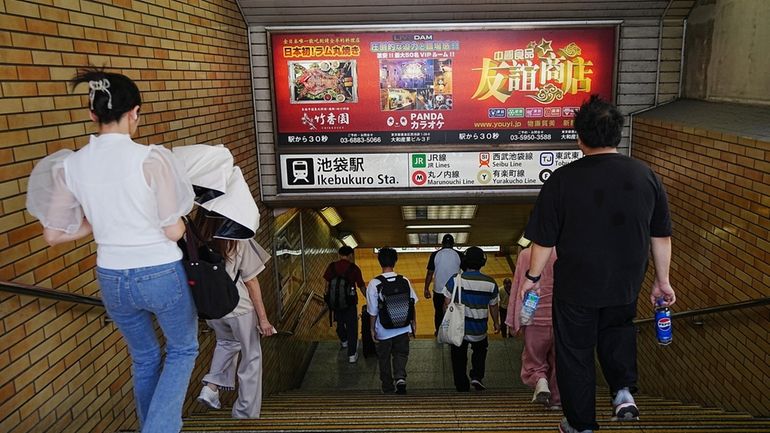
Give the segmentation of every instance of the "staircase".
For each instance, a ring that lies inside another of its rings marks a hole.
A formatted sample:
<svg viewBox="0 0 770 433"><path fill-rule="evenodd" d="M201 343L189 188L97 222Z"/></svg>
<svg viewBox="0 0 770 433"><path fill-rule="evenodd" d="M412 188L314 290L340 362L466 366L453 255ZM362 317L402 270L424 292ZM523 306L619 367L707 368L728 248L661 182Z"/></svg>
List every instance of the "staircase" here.
<svg viewBox="0 0 770 433"><path fill-rule="evenodd" d="M394 432L410 433L425 432L557 432L557 426L562 415L558 412L547 411L530 403L531 393L518 391L489 390L481 392L459 393L446 390L423 390L409 390L407 395L385 395L372 391L347 391L343 393L289 392L270 397L263 403L262 418L258 420L232 420L228 410L217 410L193 416L185 421L183 432L290 432L347 433ZM749 433L770 432L770 419L756 419L744 414L684 404L678 402L641 396L636 399L641 411L641 421L620 423L609 421L611 408L607 400L597 403L601 432L686 433Z"/></svg>
<svg viewBox="0 0 770 433"><path fill-rule="evenodd" d="M491 339L487 358L485 383L489 389L481 392L457 393L452 385L449 349L430 340L413 340L410 344L407 395L381 395L376 358L362 358L355 364L348 364L346 354L336 342L320 342L300 389L266 397L263 403L261 420L235 420L231 418L229 408L196 414L185 420L183 432L282 432L357 433L394 432L406 433L427 432L557 432L561 414L530 403L532 393L519 382L521 342L516 339ZM610 422L611 409L607 389L597 391L597 416L603 432L678 433L770 433L770 419L756 419L746 414L729 412L640 395L635 397L641 412L640 422ZM231 394L223 401L233 399Z"/></svg>

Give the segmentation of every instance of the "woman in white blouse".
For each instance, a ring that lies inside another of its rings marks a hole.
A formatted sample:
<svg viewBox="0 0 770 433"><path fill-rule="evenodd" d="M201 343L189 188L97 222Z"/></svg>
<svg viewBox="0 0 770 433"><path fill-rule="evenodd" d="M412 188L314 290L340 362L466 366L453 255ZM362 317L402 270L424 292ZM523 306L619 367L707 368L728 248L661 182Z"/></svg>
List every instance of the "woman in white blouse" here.
<svg viewBox="0 0 770 433"><path fill-rule="evenodd" d="M180 432L182 406L198 350L197 335L197 315L176 242L184 233L184 224L180 218L192 209L194 195L192 186L172 153L161 146L137 144L131 138L138 128L141 99L137 85L124 75L91 69L80 71L72 81L73 87L85 82L89 85L90 117L98 126L98 134L91 136L88 144L76 152L61 150L42 160L35 168L30 178L27 203L28 210L42 222L46 242L53 245L81 238L92 233L97 246L97 276L106 310L123 335L132 358L135 401L142 432ZM166 341L165 363L161 366L161 350L154 331L153 315L161 327Z"/></svg>

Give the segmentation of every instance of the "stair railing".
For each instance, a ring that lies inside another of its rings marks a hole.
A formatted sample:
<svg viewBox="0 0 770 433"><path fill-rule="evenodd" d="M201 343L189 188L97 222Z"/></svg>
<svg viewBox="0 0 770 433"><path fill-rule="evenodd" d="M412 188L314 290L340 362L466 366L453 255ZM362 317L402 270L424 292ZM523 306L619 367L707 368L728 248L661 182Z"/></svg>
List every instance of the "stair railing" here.
<svg viewBox="0 0 770 433"><path fill-rule="evenodd" d="M15 282L0 281L0 291L22 295L75 303L96 306L104 308L101 299L95 297L82 295L66 292Z"/></svg>
<svg viewBox="0 0 770 433"><path fill-rule="evenodd" d="M671 318L680 318L693 317L730 311L757 307L766 305L770 305L770 296L762 298L739 302L715 306L696 309L680 312L671 313ZM654 322L655 318L653 317L648 317L646 318L638 319L634 320L634 324ZM693 321L693 324L702 325L703 321Z"/></svg>
<svg viewBox="0 0 770 433"><path fill-rule="evenodd" d="M19 295L69 302L84 305L98 306L104 309L104 304L100 298L61 291L16 282L0 281L0 291ZM283 336L289 336L293 335L293 331L282 330L278 329L276 335ZM104 324L111 323L110 317L104 316ZM202 333L210 332L209 327L202 328Z"/></svg>
<svg viewBox="0 0 770 433"><path fill-rule="evenodd" d="M304 295L304 300L300 303L292 302L291 305L301 305L301 307L297 313L295 313L296 308L290 308L285 315L286 320L292 319L291 325L286 332L295 333L297 328L304 317L308 308L309 308L312 300L320 303L325 306L325 302L323 297L317 293L311 290L309 290L296 297L301 300ZM315 324L326 311L324 308L319 314L319 317L312 323Z"/></svg>

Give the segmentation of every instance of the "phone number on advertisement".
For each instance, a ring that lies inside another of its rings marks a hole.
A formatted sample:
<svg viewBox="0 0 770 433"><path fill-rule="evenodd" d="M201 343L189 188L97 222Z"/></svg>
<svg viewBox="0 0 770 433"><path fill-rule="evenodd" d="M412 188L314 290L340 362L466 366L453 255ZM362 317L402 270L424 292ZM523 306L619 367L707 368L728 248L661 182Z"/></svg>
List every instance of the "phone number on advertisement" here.
<svg viewBox="0 0 770 433"><path fill-rule="evenodd" d="M552 134L542 133L537 134L510 134L510 140L515 141L547 141L552 139Z"/></svg>
<svg viewBox="0 0 770 433"><path fill-rule="evenodd" d="M339 142L342 144L351 144L372 143L379 143L382 141L382 137L342 137Z"/></svg>

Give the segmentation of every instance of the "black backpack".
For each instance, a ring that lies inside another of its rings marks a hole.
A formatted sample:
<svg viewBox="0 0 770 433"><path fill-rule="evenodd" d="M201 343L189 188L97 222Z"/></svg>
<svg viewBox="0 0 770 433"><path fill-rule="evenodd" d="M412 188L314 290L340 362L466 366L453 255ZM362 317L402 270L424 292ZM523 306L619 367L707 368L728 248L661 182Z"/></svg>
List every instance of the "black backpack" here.
<svg viewBox="0 0 770 433"><path fill-rule="evenodd" d="M381 282L377 285L379 304L379 316L380 322L384 328L389 329L400 328L409 325L415 316L414 300L411 296L411 289L408 281L401 275L397 275L393 281L390 281L385 277L381 275L375 278Z"/></svg>
<svg viewBox="0 0 770 433"><path fill-rule="evenodd" d="M182 262L184 266L191 291L197 310L200 319L219 319L233 311L239 302L240 298L236 284L240 276L240 270L234 279L231 279L226 270L226 264L223 255L207 242L202 241L201 237L191 221L186 221L186 237L179 240L178 244L183 253Z"/></svg>
<svg viewBox="0 0 770 433"><path fill-rule="evenodd" d="M329 280L325 297L325 300L330 311L336 311L343 310L357 303L357 297L354 282L350 281L350 275L354 265L351 263L343 275L335 275Z"/></svg>

